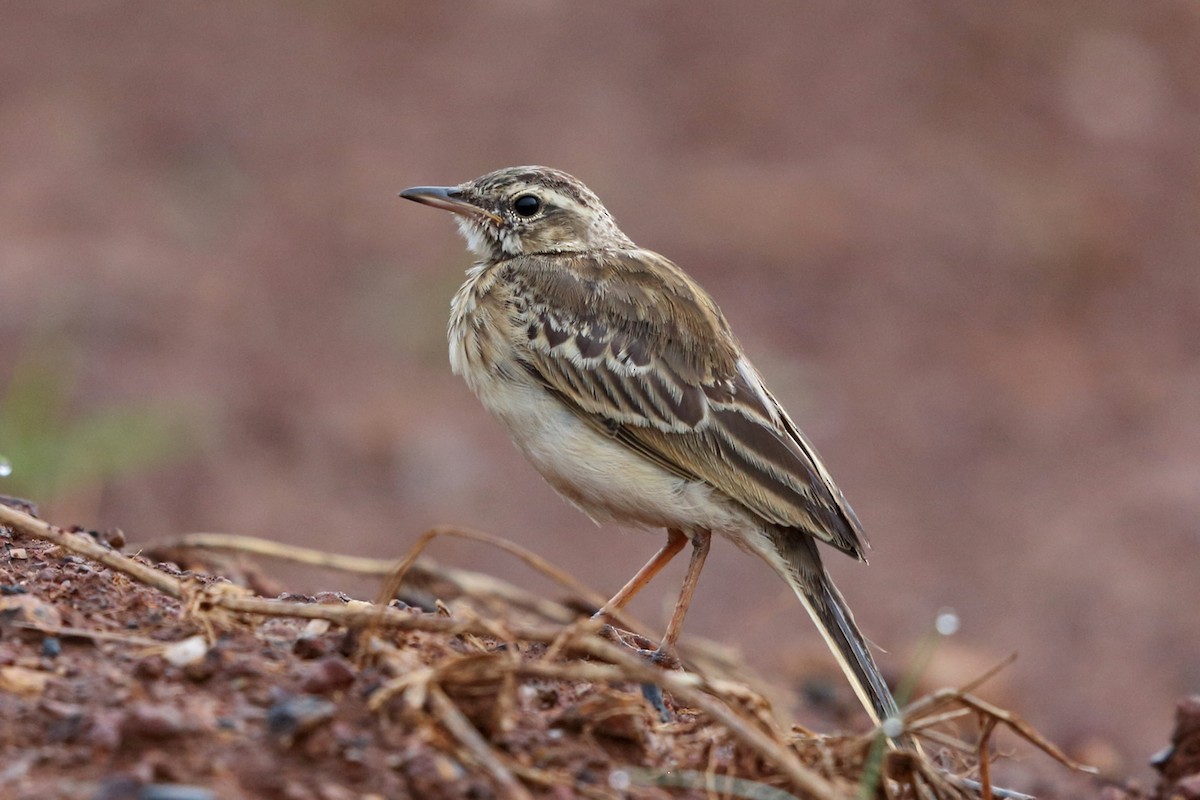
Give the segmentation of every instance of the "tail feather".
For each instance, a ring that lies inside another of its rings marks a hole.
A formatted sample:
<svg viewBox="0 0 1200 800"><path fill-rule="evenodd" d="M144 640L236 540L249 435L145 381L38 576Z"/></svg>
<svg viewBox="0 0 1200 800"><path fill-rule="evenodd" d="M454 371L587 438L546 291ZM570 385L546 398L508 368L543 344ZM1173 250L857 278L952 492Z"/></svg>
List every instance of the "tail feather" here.
<svg viewBox="0 0 1200 800"><path fill-rule="evenodd" d="M816 543L813 539L794 530L776 529L771 532L776 553L782 562L784 575L815 623L866 710L876 724L899 713L897 704L870 653L868 644L856 624L851 611L823 567Z"/></svg>

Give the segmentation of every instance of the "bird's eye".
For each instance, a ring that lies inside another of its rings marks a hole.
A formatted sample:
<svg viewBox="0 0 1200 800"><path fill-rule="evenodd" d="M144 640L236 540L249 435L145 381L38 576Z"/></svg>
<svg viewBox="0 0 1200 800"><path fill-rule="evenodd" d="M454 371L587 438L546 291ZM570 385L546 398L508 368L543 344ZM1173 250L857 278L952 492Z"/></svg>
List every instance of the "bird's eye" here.
<svg viewBox="0 0 1200 800"><path fill-rule="evenodd" d="M536 214L540 211L542 204L539 198L532 194L525 194L518 197L513 203L513 208L518 215L524 217L530 217Z"/></svg>

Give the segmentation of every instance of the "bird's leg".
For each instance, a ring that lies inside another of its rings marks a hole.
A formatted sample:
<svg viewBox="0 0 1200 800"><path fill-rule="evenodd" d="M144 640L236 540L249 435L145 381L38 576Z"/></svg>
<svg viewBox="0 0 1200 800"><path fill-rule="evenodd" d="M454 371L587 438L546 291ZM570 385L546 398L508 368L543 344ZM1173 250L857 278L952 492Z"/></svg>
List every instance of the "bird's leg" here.
<svg viewBox="0 0 1200 800"><path fill-rule="evenodd" d="M670 668L677 668L679 664L673 653L687 611L693 596L702 569L708 553L711 539L711 531L700 529L693 532L692 539L693 550L676 605L659 648L649 655L651 662ZM666 706L661 687L651 683L644 683L641 688L643 696L658 713L660 719L663 723L670 721L670 713Z"/></svg>
<svg viewBox="0 0 1200 800"><path fill-rule="evenodd" d="M692 540L693 550L676 605L658 651L658 658L669 656L674 649L682 628L682 624L698 583L699 577L708 553L711 539L711 531L700 529L693 532Z"/></svg>
<svg viewBox="0 0 1200 800"><path fill-rule="evenodd" d="M613 620L617 612L625 606L633 596L646 586L653 577L682 550L688 538L681 530L668 530L668 539L662 548L599 610L593 615L593 619L599 618ZM653 643L638 634L621 631L609 623L600 631L603 635L629 647L640 653L647 654L652 652Z"/></svg>
<svg viewBox="0 0 1200 800"><path fill-rule="evenodd" d="M594 614L593 618L608 617L625 606L632 597L638 592L676 555L681 551L688 538L681 530L669 529L667 542L603 607Z"/></svg>

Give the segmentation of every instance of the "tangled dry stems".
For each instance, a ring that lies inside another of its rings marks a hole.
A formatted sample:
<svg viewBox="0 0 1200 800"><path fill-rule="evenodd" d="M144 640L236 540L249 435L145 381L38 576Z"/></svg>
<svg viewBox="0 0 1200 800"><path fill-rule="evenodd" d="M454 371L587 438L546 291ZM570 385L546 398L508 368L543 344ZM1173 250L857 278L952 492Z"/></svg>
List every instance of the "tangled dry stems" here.
<svg viewBox="0 0 1200 800"><path fill-rule="evenodd" d="M710 747L706 770L654 770L631 765L615 777L631 786L681 787L705 791L710 796L757 798L919 798L931 800L1022 796L991 786L990 751L994 729L1001 725L1071 769L1083 769L1016 716L973 695L969 689L945 689L916 700L903 711L905 731L939 750L939 765L923 749L887 749L878 730L860 736L830 737L781 730L762 694L691 657L688 672L664 671L600 635L600 624L579 616L578 612L485 575L440 567L417 556L438 536L456 536L500 547L558 583L583 603L598 607L604 599L539 557L510 542L479 532L439 527L426 533L399 565L284 546L252 538L207 533L183 537L176 545L235 550L386 577L380 604L352 601L340 606L261 598L228 582L176 577L107 547L90 536L70 532L0 504L0 523L95 561L182 602L185 614L213 640L219 631L272 615L317 620L359 631L359 659L387 660L398 652L380 632L423 632L459 638L468 652L450 652L436 662L412 670L410 661L392 671L397 676L373 691L369 705L379 713L405 713L445 734L429 737L487 774L503 797L531 798L529 786L569 785L587 797L616 797L616 790L576 784L571 776L516 761L492 740L511 726L518 688L532 681L560 681L604 688L644 684L656 685L705 723L698 730L709 742L728 741L754 755L764 768L758 781L723 773L716 747ZM454 613L428 614L388 606L386 602L406 579L446 586L474 603L461 604ZM597 717L644 714L645 708L630 708L629 693L607 695L593 709ZM495 697L485 729L463 709L459 699L482 691ZM971 716L977 725L973 743L944 728ZM625 617L620 623L635 631L644 627Z"/></svg>

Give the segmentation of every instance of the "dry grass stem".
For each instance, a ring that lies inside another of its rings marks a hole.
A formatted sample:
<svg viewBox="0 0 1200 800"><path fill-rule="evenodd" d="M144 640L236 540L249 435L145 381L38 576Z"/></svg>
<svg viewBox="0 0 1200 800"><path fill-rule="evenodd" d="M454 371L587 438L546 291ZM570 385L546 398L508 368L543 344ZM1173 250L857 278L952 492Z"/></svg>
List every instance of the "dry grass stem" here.
<svg viewBox="0 0 1200 800"><path fill-rule="evenodd" d="M250 536L220 533L193 533L165 541L162 546L228 551L271 558L321 568L386 579L397 569L396 559L380 559L325 552L311 548L285 544ZM486 574L442 565L426 557L409 565L407 569L409 578L416 585L442 585L458 593L528 611L555 622L564 623L575 619L579 614L563 604L543 598Z"/></svg>
<svg viewBox="0 0 1200 800"><path fill-rule="evenodd" d="M0 504L0 524L11 527L37 539L50 542L68 551L93 560L177 599L183 598L184 590L181 581L175 578L121 554L89 536L71 532L43 521L4 504Z"/></svg>
<svg viewBox="0 0 1200 800"><path fill-rule="evenodd" d="M406 575L414 566L418 557L433 540L439 537L461 538L486 544L506 552L520 560L536 571L544 575L593 607L599 609L608 600L565 571L560 569L535 553L503 538L483 532L448 526L436 526L421 535L406 557L394 566L380 593L380 603L392 597L402 584ZM622 625L635 630L643 626L638 626L627 616L613 615Z"/></svg>
<svg viewBox="0 0 1200 800"><path fill-rule="evenodd" d="M440 687L434 685L429 688L428 699L431 710L445 728L463 747L469 753L469 758L483 767L502 789L504 797L516 800L532 800L532 796L503 763L496 752L444 692Z"/></svg>
<svg viewBox="0 0 1200 800"><path fill-rule="evenodd" d="M973 710L981 715L981 719L991 719L994 723L1002 723L1017 735L1065 766L1073 770L1095 774L1097 769L1073 760L1016 715L995 706L961 689L941 689L921 698L908 706L905 711L908 718L919 720L921 714L926 714L945 706L957 704ZM919 721L913 725L919 726Z"/></svg>
<svg viewBox="0 0 1200 800"><path fill-rule="evenodd" d="M479 766L505 797L531 797L523 782L546 785L572 780L570 775L520 764L497 749L488 736L509 732L519 711L518 689L531 682L618 688L597 709L593 722L637 714L641 702L631 703L630 685L653 684L669 694L677 707L695 711L706 726L642 722L661 736L701 736L712 746L723 736L768 769L763 777L812 800L840 800L864 791L868 797L951 799L1022 796L990 787L990 740L996 726L1002 724L1067 767L1086 771L1017 717L962 690L941 690L911 703L905 711L906 729L976 759L982 785L950 773L918 752L893 751L883 755L883 778L856 787L878 733L841 739L791 735L779 727L764 696L738 681L711 676L703 670L665 671L599 634L599 623L571 618L569 624L521 614L474 613L471 603L438 614L355 601L332 605L256 597L228 582L178 577L112 550L89 536L70 532L0 504L0 523L98 563L183 602L182 617L201 627L212 642L222 630L249 626L269 616L322 621L360 632L360 650L398 675L374 690L367 703L377 714L396 698L410 711L434 718L466 760ZM712 748L701 770L625 769L634 785L674 786L745 798L789 798L788 791L731 774L721 774ZM435 528L422 536L407 556L390 573L389 592L418 567L417 556L438 536L455 536L501 548L596 606L604 600L536 555L492 535L450 528ZM207 534L183 538L184 543L251 552L381 575L380 562L268 545L260 540ZM419 664L392 640L361 635L374 629L440 637L434 663ZM494 600L506 597L522 608L538 607L495 579L457 582L468 601L475 590ZM975 714L981 730L974 748L934 728ZM483 695L494 698L481 716L469 717L461 705ZM63 633L142 645L137 638L72 630ZM580 790L589 797L613 797L597 785Z"/></svg>

